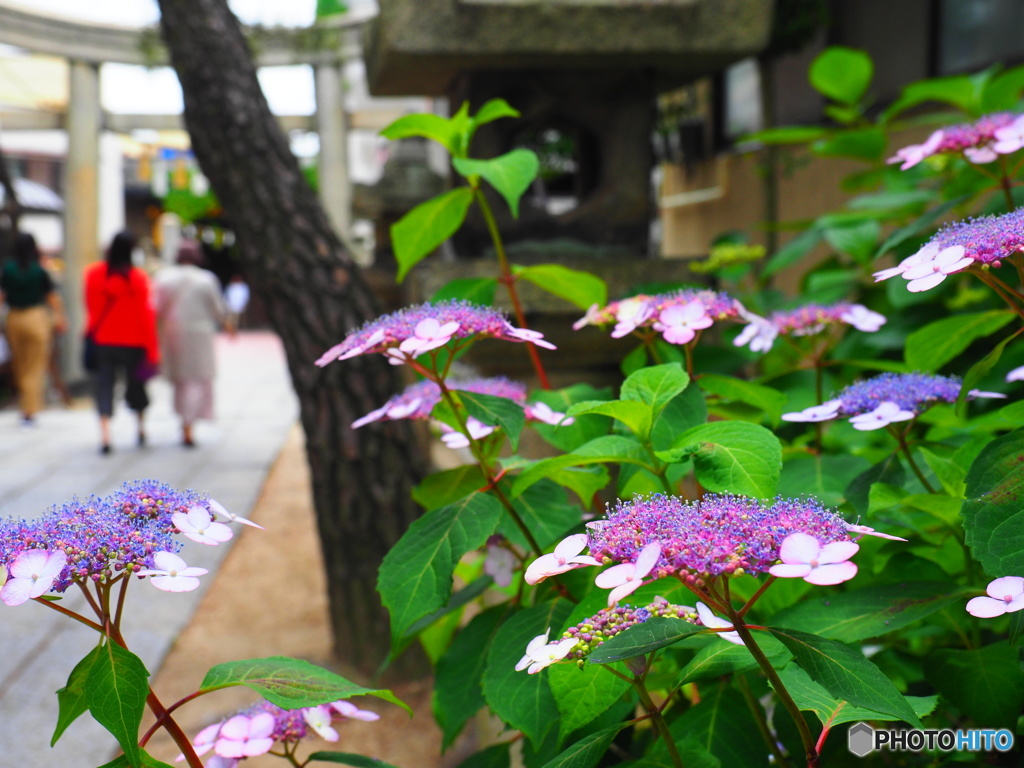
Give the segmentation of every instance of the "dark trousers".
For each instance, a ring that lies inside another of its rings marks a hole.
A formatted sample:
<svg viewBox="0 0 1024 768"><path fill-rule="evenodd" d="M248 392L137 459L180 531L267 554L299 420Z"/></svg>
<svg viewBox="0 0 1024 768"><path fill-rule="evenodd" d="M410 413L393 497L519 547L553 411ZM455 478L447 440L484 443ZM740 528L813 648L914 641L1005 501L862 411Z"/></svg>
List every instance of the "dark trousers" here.
<svg viewBox="0 0 1024 768"><path fill-rule="evenodd" d="M114 389L116 380L123 375L127 383L125 399L129 408L140 413L150 404L144 382L136 376L136 370L145 357L145 349L140 347L97 345L96 350L97 367L94 373L94 394L98 412L103 416L111 416L113 412Z"/></svg>

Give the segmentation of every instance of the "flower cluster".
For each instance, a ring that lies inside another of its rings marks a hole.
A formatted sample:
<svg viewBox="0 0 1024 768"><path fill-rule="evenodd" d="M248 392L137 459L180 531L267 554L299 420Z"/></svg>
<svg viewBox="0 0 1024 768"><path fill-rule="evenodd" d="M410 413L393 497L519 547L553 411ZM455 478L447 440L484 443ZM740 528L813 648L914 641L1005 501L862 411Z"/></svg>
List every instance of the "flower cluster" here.
<svg viewBox="0 0 1024 768"><path fill-rule="evenodd" d="M321 706L286 710L266 700L261 701L229 718L204 728L192 743L198 756L213 750L214 756L207 763L207 768L235 768L240 760L268 753L276 742L294 743L315 734L331 742L339 741L339 734L333 725L350 720L375 721L380 718L376 713L358 708L345 699Z"/></svg>
<svg viewBox="0 0 1024 768"><path fill-rule="evenodd" d="M967 603L966 610L972 615L982 618L990 618L1024 609L1024 577L1007 576L993 580L986 588L987 596L981 596L973 598Z"/></svg>
<svg viewBox="0 0 1024 768"><path fill-rule="evenodd" d="M1024 115L1019 116L1012 113L994 113L982 117L972 123L964 123L945 127L932 133L925 142L919 145L910 145L899 150L895 156L889 159L889 163L901 163L900 170L906 170L934 155L946 153L961 153L970 163L983 164L994 162L1000 155L1011 154L1024 146Z"/></svg>
<svg viewBox="0 0 1024 768"><path fill-rule="evenodd" d="M846 417L855 428L863 432L883 428L890 424L913 419L938 402L955 403L963 386L960 377L915 373L885 373L870 379L853 384L839 392L834 398L819 406L813 406L802 411L783 414L782 420L792 422L817 422ZM970 390L968 397L1006 397L999 393Z"/></svg>
<svg viewBox="0 0 1024 768"><path fill-rule="evenodd" d="M1005 259L1024 251L1024 208L1006 214L974 218L955 223L940 230L918 251L901 261L897 266L874 273L876 282L898 276L908 281L907 287L910 292L921 292L939 285L947 276L967 269L976 264L998 268Z"/></svg>
<svg viewBox="0 0 1024 768"><path fill-rule="evenodd" d="M693 607L670 604L663 598L643 607L620 605L606 608L565 631L559 639L549 642L550 627L546 633L531 640L523 657L516 666L517 671L527 670L529 674L534 674L560 660L572 659L582 666L587 656L601 644L622 632L653 617L677 618L696 623L697 613Z"/></svg>
<svg viewBox="0 0 1024 768"><path fill-rule="evenodd" d="M767 319L745 311L740 313L749 323L733 341L736 346L749 345L752 351L763 352L770 350L777 336L809 336L817 334L832 326L845 324L865 332L876 332L887 322L885 317L861 305L843 302L831 305L811 304L791 310L774 312Z"/></svg>
<svg viewBox="0 0 1024 768"><path fill-rule="evenodd" d="M682 289L666 293L651 295L638 295L600 307L592 305L584 316L572 326L576 331L587 325L604 325L615 323L611 336L619 339L640 328L649 327L662 335L666 342L679 345L691 342L700 330L708 328L716 321L734 319L739 316L742 308L739 302L725 293L702 289Z"/></svg>
<svg viewBox="0 0 1024 768"><path fill-rule="evenodd" d="M363 354L384 353L394 365L409 362L418 356L444 345L453 339L494 338L517 342L529 342L548 349L555 349L540 333L511 326L503 312L457 299L437 303L416 305L373 320L351 333L341 342L324 353L315 363L322 367L336 360L344 360Z"/></svg>
<svg viewBox="0 0 1024 768"><path fill-rule="evenodd" d="M250 522L229 514L216 502L193 491L180 491L151 479L124 484L121 489L105 498L73 499L32 520L10 518L0 521L0 567L6 567L11 577L0 591L0 598L8 605L17 605L50 591L62 593L73 583L108 582L126 573L153 577L153 586L170 591L186 591L199 585L196 576L206 574L205 569L190 568L175 554L182 546L174 535L180 533L195 541L212 545L231 539L231 530L212 519L215 514L240 522Z"/></svg>

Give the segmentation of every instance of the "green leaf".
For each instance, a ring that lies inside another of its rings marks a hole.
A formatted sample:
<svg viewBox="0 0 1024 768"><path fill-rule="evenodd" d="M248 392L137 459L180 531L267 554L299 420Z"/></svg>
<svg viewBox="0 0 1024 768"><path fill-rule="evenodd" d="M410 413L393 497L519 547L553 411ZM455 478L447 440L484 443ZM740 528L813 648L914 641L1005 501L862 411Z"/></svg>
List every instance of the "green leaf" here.
<svg viewBox="0 0 1024 768"><path fill-rule="evenodd" d="M1024 329L1021 329L1007 337L996 345L980 360L971 367L963 377L963 384L955 405L955 412L960 419L966 418L968 393L977 387L980 382L992 369L999 361L1007 344L1016 338Z"/></svg>
<svg viewBox="0 0 1024 768"><path fill-rule="evenodd" d="M773 433L761 426L744 422L713 422L692 428L680 435L670 450L657 453L658 457L669 463L675 462L692 454L697 480L708 490L762 498L767 498L775 494L781 471L781 443Z"/></svg>
<svg viewBox="0 0 1024 768"><path fill-rule="evenodd" d="M399 118L381 131L380 135L389 140L396 140L413 137L424 137L443 145L453 155L457 154L458 144L458 130L456 124L451 120L432 114L411 114Z"/></svg>
<svg viewBox="0 0 1024 768"><path fill-rule="evenodd" d="M509 207L514 218L518 218L520 199L536 178L539 168L539 162L535 153L529 149L519 148L494 158L485 160L457 157L453 159L453 165L458 172L469 179L478 176L486 180L502 195Z"/></svg>
<svg viewBox="0 0 1024 768"><path fill-rule="evenodd" d="M811 85L826 97L845 105L856 105L864 96L873 76L874 67L870 56L863 51L839 46L832 46L823 51L812 63L808 74Z"/></svg>
<svg viewBox="0 0 1024 768"><path fill-rule="evenodd" d="M351 682L343 677L304 660L280 656L272 656L227 662L213 666L207 673L199 689L200 693L241 685L249 688L280 707L290 709L316 706L360 695L371 695L398 705L410 712L409 707L386 689L368 689Z"/></svg>
<svg viewBox="0 0 1024 768"><path fill-rule="evenodd" d="M57 691L59 710L58 718L54 733L49 746L53 747L70 724L89 709L87 698L86 682L91 669L97 664L103 651L102 646L96 646L74 667L65 686Z"/></svg>
<svg viewBox="0 0 1024 768"><path fill-rule="evenodd" d="M555 600L534 606L513 616L504 624L489 649L483 681L484 696L492 711L510 727L520 730L537 747L556 723L558 718L558 710L544 671L531 675L525 671L516 671L515 667L523 655L528 644L534 637L544 634L547 628L560 626L571 609L571 603L565 600Z"/></svg>
<svg viewBox="0 0 1024 768"><path fill-rule="evenodd" d="M708 418L708 410L703 391L700 386L688 386L682 393L673 398L656 418L651 434L651 442L655 451L670 449L677 436L687 430L705 423Z"/></svg>
<svg viewBox="0 0 1024 768"><path fill-rule="evenodd" d="M446 604L441 608L423 617L411 625L398 647L392 650L393 655L397 655L412 640L440 619L453 613L460 612L463 607L474 600L495 583L490 575L482 575L463 588L455 592ZM446 648L447 642L446 638L444 645Z"/></svg>
<svg viewBox="0 0 1024 768"><path fill-rule="evenodd" d="M761 738L756 724L740 693L723 682L717 685L701 686L701 702L689 709L671 724L670 731L688 768L707 767L719 765L740 768L768 768L769 752ZM663 744L656 743L654 755L665 754Z"/></svg>
<svg viewBox="0 0 1024 768"><path fill-rule="evenodd" d="M340 764L351 766L358 768L397 768L391 764L384 762L378 759L351 753L321 751L311 754L307 759L307 763L314 762L322 762Z"/></svg>
<svg viewBox="0 0 1024 768"><path fill-rule="evenodd" d="M878 222L873 219L849 226L827 228L824 233L825 238L836 251L850 256L859 263L869 263L874 255L881 233L881 228Z"/></svg>
<svg viewBox="0 0 1024 768"><path fill-rule="evenodd" d="M504 99L498 98L488 100L470 120L471 130L473 132L480 126L505 117L516 118L520 116L520 112L509 105Z"/></svg>
<svg viewBox="0 0 1024 768"><path fill-rule="evenodd" d="M384 605L390 610L393 639L401 638L414 622L445 604L451 593L453 572L460 558L466 553L483 545L496 528L503 512L500 502L490 494L474 493L460 501L428 512L412 523L407 531L385 557L380 567L378 586Z"/></svg>
<svg viewBox="0 0 1024 768"><path fill-rule="evenodd" d="M542 289L567 301L584 310L595 304L603 306L607 303L607 285L603 279L589 272L572 269L556 264L542 264L525 267L513 264L512 270L516 277L530 281Z"/></svg>
<svg viewBox="0 0 1024 768"><path fill-rule="evenodd" d="M690 378L681 364L676 363L644 367L629 376L622 385L620 396L622 400L640 402L650 406L655 417L678 395L686 389L690 382Z"/></svg>
<svg viewBox="0 0 1024 768"><path fill-rule="evenodd" d="M173 766L158 760L150 755L144 750L139 749L142 768L173 768ZM133 764L126 755L121 755L99 768L131 768Z"/></svg>
<svg viewBox="0 0 1024 768"><path fill-rule="evenodd" d="M974 557L990 575L999 577L1024 573L1024 481L1024 429L1017 429L990 442L979 454L972 464L966 479L966 498L960 511L964 520L965 542L970 548Z"/></svg>
<svg viewBox="0 0 1024 768"><path fill-rule="evenodd" d="M765 264L762 275L765 279L794 264L806 256L822 241L824 236L821 229L813 228L802 233L790 241L777 251Z"/></svg>
<svg viewBox="0 0 1024 768"><path fill-rule="evenodd" d="M443 733L442 751L447 750L469 720L485 703L481 683L488 650L509 611L508 606L502 605L487 610L473 618L456 636L450 647L437 664L433 692L433 710L435 718Z"/></svg>
<svg viewBox="0 0 1024 768"><path fill-rule="evenodd" d="M902 628L965 598L965 591L952 583L921 581L874 586L824 597L809 598L773 617L773 623L849 643L880 636Z"/></svg>
<svg viewBox="0 0 1024 768"><path fill-rule="evenodd" d="M558 467L549 465L543 470L547 479L573 491L584 505L589 506L595 494L607 485L610 481L610 474L604 466L590 466L582 467L576 466ZM522 468L527 469L538 462L531 462Z"/></svg>
<svg viewBox="0 0 1024 768"><path fill-rule="evenodd" d="M952 105L966 112L970 111L976 97L976 88L970 77L962 75L917 81L906 86L898 99L886 109L881 118L882 122L886 122L898 114L923 103L936 102Z"/></svg>
<svg viewBox="0 0 1024 768"><path fill-rule="evenodd" d="M586 666L581 669L576 664L556 664L549 668L549 684L557 702L560 714L560 739L564 739L579 728L591 722L614 705L631 686L629 682L597 666Z"/></svg>
<svg viewBox="0 0 1024 768"><path fill-rule="evenodd" d="M957 315L940 319L914 331L906 339L905 358L908 365L916 370L935 372L964 352L975 340L989 336L1002 328L1017 316L1010 310L994 310L983 312Z"/></svg>
<svg viewBox="0 0 1024 768"><path fill-rule="evenodd" d="M600 436L607 434L611 423L608 417L595 415L577 417L573 424L562 424L556 427L540 423L533 424L533 429L549 443L564 452L571 452L575 449ZM600 390L586 384L579 384L558 390L543 390L535 393L532 399L545 403L555 411L564 413L574 403L589 400L605 400L610 396L607 390Z"/></svg>
<svg viewBox="0 0 1024 768"><path fill-rule="evenodd" d="M812 151L819 156L834 157L846 157L868 161L876 161L881 159L886 150L886 135L884 131L874 128L851 130L836 134L829 138L820 140L811 146Z"/></svg>
<svg viewBox="0 0 1024 768"><path fill-rule="evenodd" d="M767 129L743 136L743 142L750 141L758 142L767 145L804 144L823 137L828 132L825 128L810 126L786 126Z"/></svg>
<svg viewBox="0 0 1024 768"><path fill-rule="evenodd" d="M484 424L498 426L503 430L510 441L513 451L517 449L519 438L525 422L525 416L523 407L512 400L495 396L459 390L459 397L471 416Z"/></svg>
<svg viewBox="0 0 1024 768"><path fill-rule="evenodd" d="M473 194L469 187L459 187L416 206L391 227L392 244L399 267L397 279L401 282L409 270L438 247L457 231L465 219Z"/></svg>
<svg viewBox="0 0 1024 768"><path fill-rule="evenodd" d="M1003 728L1016 721L1024 705L1024 674L1021 670L1018 652L1005 642L999 642L975 650L937 649L925 658L924 669L926 678L945 699L973 719L976 725Z"/></svg>
<svg viewBox="0 0 1024 768"><path fill-rule="evenodd" d="M681 670L676 685L680 686L692 682L719 678L725 675L745 672L758 667L757 662L746 647L734 644L727 641L710 643L701 649ZM760 632L756 641L773 666L778 667L792 656L787 649L772 636Z"/></svg>
<svg viewBox="0 0 1024 768"><path fill-rule="evenodd" d="M411 491L413 500L428 510L456 502L484 486L487 482L477 464L469 464L429 475Z"/></svg>
<svg viewBox="0 0 1024 768"><path fill-rule="evenodd" d="M903 485L906 474L897 454L893 453L877 464L862 472L848 485L844 493L846 499L853 506L856 513L864 516L869 510L869 502L872 485L876 483L884 483L898 487Z"/></svg>
<svg viewBox="0 0 1024 768"><path fill-rule="evenodd" d="M635 438L616 435L606 435L592 440L579 448L573 453L539 461L528 468L518 476L513 484L511 491L513 498L523 493L527 488L545 478L549 470L600 463L631 463L647 468L647 456L642 446Z"/></svg>
<svg viewBox="0 0 1024 768"><path fill-rule="evenodd" d="M799 665L832 696L869 709L903 720L917 728L922 727L919 719L905 699L881 670L859 652L841 643L794 630L768 627L769 631L779 639L790 651Z"/></svg>
<svg viewBox="0 0 1024 768"><path fill-rule="evenodd" d="M433 303L455 299L465 300L479 305L488 306L493 305L497 284L496 278L463 278L449 281L432 296L430 300Z"/></svg>
<svg viewBox="0 0 1024 768"><path fill-rule="evenodd" d="M568 502L567 493L549 478L545 478L512 500L513 506L528 529L542 548L561 539L570 528L579 525L581 518L580 508ZM498 530L514 543L525 549L530 549L529 544L520 530L510 516L502 515Z"/></svg>
<svg viewBox="0 0 1024 768"><path fill-rule="evenodd" d="M968 197L962 196L944 202L928 210L910 224L893 231L877 250L875 257L877 259L906 242L918 236L923 232L932 228L938 220L945 216L948 212L964 202Z"/></svg>
<svg viewBox="0 0 1024 768"><path fill-rule="evenodd" d="M618 732L629 726L628 722L613 727L600 730L588 735L562 752L553 759L545 764L543 768L592 768L598 764L607 751Z"/></svg>
<svg viewBox="0 0 1024 768"><path fill-rule="evenodd" d="M502 742L489 747L472 755L458 764L457 768L510 768L511 764L510 749L510 742Z"/></svg>
<svg viewBox="0 0 1024 768"><path fill-rule="evenodd" d="M107 641L100 647L100 651L87 671L85 683L85 697L88 708L94 719L115 737L132 767L137 768L143 764L138 743L138 733L146 703L149 674L142 661L128 650L113 642Z"/></svg>
<svg viewBox="0 0 1024 768"><path fill-rule="evenodd" d="M852 705L848 702L833 697L821 686L812 680L808 674L796 664L789 664L780 673L780 677L787 690L801 710L814 712L824 727L831 728L847 722L885 720L898 720L895 716ZM904 697L908 704L920 718L928 714L934 709L937 702L937 696L926 697Z"/></svg>
<svg viewBox="0 0 1024 768"><path fill-rule="evenodd" d="M578 415L597 414L609 416L623 423L638 437L645 438L649 435L653 420L653 414L651 406L634 400L612 400L610 401L588 401L572 405L566 413L570 416L574 417Z"/></svg>
<svg viewBox="0 0 1024 768"><path fill-rule="evenodd" d="M840 456L825 455L813 456L799 456L786 460L782 467L778 489L780 495L792 497L807 494L814 496L827 506L833 507L838 506L845 501L844 491L857 475L868 469L868 461L862 457L847 454Z"/></svg>
<svg viewBox="0 0 1024 768"><path fill-rule="evenodd" d="M658 617L652 617L645 622L635 625L604 642L587 657L587 664L605 664L633 658L673 644L692 634L703 631L705 628L681 619Z"/></svg>
<svg viewBox="0 0 1024 768"><path fill-rule="evenodd" d="M762 411L772 424L778 424L787 399L785 394L775 389L730 376L708 373L704 373L699 380L700 387L706 391L718 396L723 400L744 403Z"/></svg>

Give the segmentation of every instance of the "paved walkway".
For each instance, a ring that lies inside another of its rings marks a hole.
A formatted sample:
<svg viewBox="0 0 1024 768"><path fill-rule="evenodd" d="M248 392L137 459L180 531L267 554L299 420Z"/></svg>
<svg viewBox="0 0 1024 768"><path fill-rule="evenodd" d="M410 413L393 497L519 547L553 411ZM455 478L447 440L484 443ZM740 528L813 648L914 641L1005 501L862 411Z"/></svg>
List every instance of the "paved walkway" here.
<svg viewBox="0 0 1024 768"><path fill-rule="evenodd" d="M255 332L218 340L217 422L197 426L197 449L181 448L178 421L171 408L171 386L159 378L150 384L151 407L147 413L148 448L135 448L135 416L118 402L113 423L114 453L105 457L98 454L98 420L90 404L83 401L70 410L50 410L40 415L37 429L20 430L17 410L0 411L0 516L33 517L73 496L106 495L128 480L153 478L177 487L206 491L230 510L247 517L254 506L268 472L298 415L279 339L270 334ZM33 603L14 608L0 607L0 768L96 768L111 759L113 739L86 715L71 725L52 750L49 745L58 714L55 691L64 685L72 668L96 643L96 634ZM211 578L197 591L180 595L132 588L124 628L128 644L154 674L180 632L186 627ZM189 564L214 570L229 548L186 544L184 555ZM84 601L70 590L64 605L75 608Z"/></svg>

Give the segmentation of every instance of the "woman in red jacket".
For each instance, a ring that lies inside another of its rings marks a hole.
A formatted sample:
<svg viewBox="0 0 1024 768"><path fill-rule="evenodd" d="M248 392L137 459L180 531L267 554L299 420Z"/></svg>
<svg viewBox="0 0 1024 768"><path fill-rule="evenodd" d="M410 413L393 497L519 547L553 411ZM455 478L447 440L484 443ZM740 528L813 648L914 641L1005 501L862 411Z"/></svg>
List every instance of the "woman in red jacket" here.
<svg viewBox="0 0 1024 768"><path fill-rule="evenodd" d="M138 446L145 446L144 412L149 403L145 382L159 361L155 316L151 301L149 280L144 271L132 266L131 259L136 240L130 232L121 232L114 237L104 262L97 262L86 269L84 278L86 307L88 316L87 331L96 342L94 392L101 428L101 454L111 453L110 418L112 414L115 381L122 373L127 382L126 403L138 416Z"/></svg>

